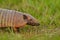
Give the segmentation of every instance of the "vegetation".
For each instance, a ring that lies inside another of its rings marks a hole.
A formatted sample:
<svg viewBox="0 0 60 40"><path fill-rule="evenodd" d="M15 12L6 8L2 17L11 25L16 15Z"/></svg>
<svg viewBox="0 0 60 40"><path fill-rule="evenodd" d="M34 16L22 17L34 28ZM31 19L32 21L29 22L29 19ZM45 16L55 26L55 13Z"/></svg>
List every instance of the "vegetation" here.
<svg viewBox="0 0 60 40"><path fill-rule="evenodd" d="M28 13L35 17L40 23L40 26L30 26L26 25L26 27L22 28L20 28L20 33L14 33L11 31L10 33L4 32L0 32L0 40L60 40L60 0L0 0L0 8L9 9L10 9L22 12Z"/></svg>

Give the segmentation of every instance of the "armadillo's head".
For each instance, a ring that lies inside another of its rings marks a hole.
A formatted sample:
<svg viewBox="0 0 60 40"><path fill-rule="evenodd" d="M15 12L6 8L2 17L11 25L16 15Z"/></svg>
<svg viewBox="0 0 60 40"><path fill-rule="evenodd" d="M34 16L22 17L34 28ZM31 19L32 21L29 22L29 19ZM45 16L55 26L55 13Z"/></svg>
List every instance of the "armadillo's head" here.
<svg viewBox="0 0 60 40"><path fill-rule="evenodd" d="M32 16L29 14L25 14L23 15L25 20L26 20L28 25L35 26L39 26L40 25L38 21Z"/></svg>

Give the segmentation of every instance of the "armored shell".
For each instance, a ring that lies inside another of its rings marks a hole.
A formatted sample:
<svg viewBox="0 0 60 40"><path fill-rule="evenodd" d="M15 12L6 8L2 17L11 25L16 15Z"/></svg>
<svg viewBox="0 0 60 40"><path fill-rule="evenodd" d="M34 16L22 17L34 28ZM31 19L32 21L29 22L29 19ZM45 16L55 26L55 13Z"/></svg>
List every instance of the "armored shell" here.
<svg viewBox="0 0 60 40"><path fill-rule="evenodd" d="M24 26L27 22L24 20L22 14L23 16L22 12L20 12L13 10L4 9L0 9L0 27L19 27Z"/></svg>

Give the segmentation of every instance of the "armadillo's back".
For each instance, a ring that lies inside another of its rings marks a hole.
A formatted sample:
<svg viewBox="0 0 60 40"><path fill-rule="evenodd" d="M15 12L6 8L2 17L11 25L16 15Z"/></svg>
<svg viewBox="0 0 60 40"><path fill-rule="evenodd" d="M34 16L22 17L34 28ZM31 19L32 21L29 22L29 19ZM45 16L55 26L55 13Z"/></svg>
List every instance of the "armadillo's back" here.
<svg viewBox="0 0 60 40"><path fill-rule="evenodd" d="M14 19L13 18L15 11L13 10L1 9L0 10L0 27L12 26L13 25L13 21Z"/></svg>

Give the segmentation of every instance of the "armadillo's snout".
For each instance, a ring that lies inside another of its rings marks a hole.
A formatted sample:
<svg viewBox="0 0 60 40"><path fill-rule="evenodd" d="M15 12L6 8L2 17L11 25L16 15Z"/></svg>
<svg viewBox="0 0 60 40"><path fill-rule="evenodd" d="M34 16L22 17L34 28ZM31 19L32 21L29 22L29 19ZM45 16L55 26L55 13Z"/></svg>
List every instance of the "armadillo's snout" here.
<svg viewBox="0 0 60 40"><path fill-rule="evenodd" d="M37 23L36 22L36 26L39 26L41 24Z"/></svg>
<svg viewBox="0 0 60 40"><path fill-rule="evenodd" d="M39 26L41 24L37 23L27 23L28 25L35 26Z"/></svg>
<svg viewBox="0 0 60 40"><path fill-rule="evenodd" d="M34 26L39 26L41 24L37 23L35 23L30 25Z"/></svg>
<svg viewBox="0 0 60 40"><path fill-rule="evenodd" d="M32 26L39 26L41 24L38 23L36 23Z"/></svg>

